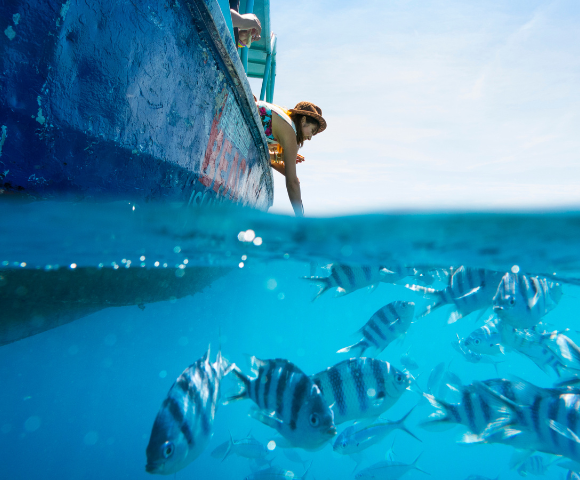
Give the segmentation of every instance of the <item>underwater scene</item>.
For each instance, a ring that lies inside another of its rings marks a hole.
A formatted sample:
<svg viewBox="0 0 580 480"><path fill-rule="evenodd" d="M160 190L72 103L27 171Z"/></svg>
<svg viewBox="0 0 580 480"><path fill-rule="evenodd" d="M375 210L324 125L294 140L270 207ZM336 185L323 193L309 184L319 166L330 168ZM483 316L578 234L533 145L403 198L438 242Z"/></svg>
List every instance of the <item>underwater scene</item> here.
<svg viewBox="0 0 580 480"><path fill-rule="evenodd" d="M398 213L299 219L220 205L204 209L167 205L64 203L5 203L0 249L0 453L0 479L146 479L158 474L180 479L458 479L576 478L580 465L580 330L576 324L580 299L580 215L575 212L506 213Z"/></svg>

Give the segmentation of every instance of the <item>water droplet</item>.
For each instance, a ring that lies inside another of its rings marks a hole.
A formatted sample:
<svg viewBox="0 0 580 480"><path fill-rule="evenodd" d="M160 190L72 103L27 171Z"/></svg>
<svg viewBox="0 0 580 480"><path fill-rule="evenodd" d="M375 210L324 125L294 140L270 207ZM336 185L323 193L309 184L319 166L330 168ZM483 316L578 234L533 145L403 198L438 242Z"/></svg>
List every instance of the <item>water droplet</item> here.
<svg viewBox="0 0 580 480"><path fill-rule="evenodd" d="M77 264L76 263L72 263L70 266L71 269L75 269L77 268Z"/></svg>
<svg viewBox="0 0 580 480"><path fill-rule="evenodd" d="M158 267L160 264L160 262L156 261L154 264L155 267Z"/></svg>
<svg viewBox="0 0 580 480"><path fill-rule="evenodd" d="M272 440L268 442L267 446L268 450L272 451L275 450L276 446L276 442L273 440Z"/></svg>
<svg viewBox="0 0 580 480"><path fill-rule="evenodd" d="M140 259L140 261L143 261L141 262L145 261L146 257L145 256L141 256Z"/></svg>
<svg viewBox="0 0 580 480"><path fill-rule="evenodd" d="M189 342L188 337L184 336L181 336L178 341L178 343L180 346L184 346L188 345Z"/></svg>
<svg viewBox="0 0 580 480"><path fill-rule="evenodd" d="M239 263L239 268L243 268L244 267L244 263L242 262Z"/></svg>
<svg viewBox="0 0 580 480"><path fill-rule="evenodd" d="M512 265L511 271L515 274L517 274L518 273L520 269L518 265L514 265L513 267Z"/></svg>
<svg viewBox="0 0 580 480"><path fill-rule="evenodd" d="M258 246L262 245L263 241L261 237L256 237L253 242L254 244L254 245Z"/></svg>
<svg viewBox="0 0 580 480"><path fill-rule="evenodd" d="M24 266L25 268L27 264L25 263L27 262L22 262L21 264L20 262L20 267L24 268Z"/></svg>
<svg viewBox="0 0 580 480"><path fill-rule="evenodd" d="M166 378L167 374L167 371L163 370L159 372L159 377L162 378Z"/></svg>
<svg viewBox="0 0 580 480"><path fill-rule="evenodd" d="M41 419L37 416L30 416L25 422L24 426L25 430L29 432L33 432L40 428L41 423Z"/></svg>
<svg viewBox="0 0 580 480"><path fill-rule="evenodd" d="M255 238L256 236L254 231L252 230L247 230L244 234L244 241L247 242L252 242Z"/></svg>
<svg viewBox="0 0 580 480"><path fill-rule="evenodd" d="M277 286L277 281L274 279L270 279L267 281L266 288L269 290L274 290Z"/></svg>
<svg viewBox="0 0 580 480"><path fill-rule="evenodd" d="M242 261L246 261L247 260L247 256L245 255L244 254L241 258Z"/></svg>
<svg viewBox="0 0 580 480"><path fill-rule="evenodd" d="M114 334L109 334L105 337L104 342L105 344L109 346L113 346L116 343L117 339L116 335Z"/></svg>
<svg viewBox="0 0 580 480"><path fill-rule="evenodd" d="M183 260L183 264L187 265L188 263L188 259L187 258Z"/></svg>
<svg viewBox="0 0 580 480"><path fill-rule="evenodd" d="M89 431L84 437L84 443L87 445L91 446L96 444L99 438L98 433L94 431Z"/></svg>

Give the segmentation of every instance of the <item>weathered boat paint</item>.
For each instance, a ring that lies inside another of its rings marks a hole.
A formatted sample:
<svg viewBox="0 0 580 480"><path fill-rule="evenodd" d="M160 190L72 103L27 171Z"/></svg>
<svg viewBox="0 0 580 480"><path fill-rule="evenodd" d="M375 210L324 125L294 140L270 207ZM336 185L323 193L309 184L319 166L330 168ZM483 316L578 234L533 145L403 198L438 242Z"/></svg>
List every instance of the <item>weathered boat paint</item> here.
<svg viewBox="0 0 580 480"><path fill-rule="evenodd" d="M94 2L45 0L8 0L0 4L0 149L0 191L5 194L18 193L38 199L55 198L144 201L155 200L200 204L226 200L266 210L273 202L273 187L266 142L248 82L219 6L215 0L98 0Z"/></svg>

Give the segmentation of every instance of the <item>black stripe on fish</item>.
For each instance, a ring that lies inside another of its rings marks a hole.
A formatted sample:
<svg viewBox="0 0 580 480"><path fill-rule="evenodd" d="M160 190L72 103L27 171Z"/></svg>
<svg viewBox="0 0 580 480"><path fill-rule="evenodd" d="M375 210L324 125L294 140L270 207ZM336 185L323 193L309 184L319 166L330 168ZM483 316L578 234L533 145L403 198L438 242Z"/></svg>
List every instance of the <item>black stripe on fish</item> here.
<svg viewBox="0 0 580 480"><path fill-rule="evenodd" d="M368 327L375 332L377 336L381 338L381 340L386 341L387 339L383 334L378 326L375 322L374 320L370 320L367 324ZM378 346L377 342L376 342L372 336L367 334L365 337L376 345ZM363 331L364 335L365 331Z"/></svg>
<svg viewBox="0 0 580 480"><path fill-rule="evenodd" d="M290 363L285 363L282 369L279 374L278 384L276 390L276 409L277 413L281 416L284 409L284 404L283 400L287 382L292 370Z"/></svg>
<svg viewBox="0 0 580 480"><path fill-rule="evenodd" d="M331 368L328 372L328 375L332 390L335 401L338 407L339 413L344 416L346 412L346 405L343 388L343 382L339 370L335 368Z"/></svg>
<svg viewBox="0 0 580 480"><path fill-rule="evenodd" d="M390 323L388 317L386 316L384 307L383 307L375 314L384 325L388 325Z"/></svg>
<svg viewBox="0 0 580 480"><path fill-rule="evenodd" d="M256 377L253 382L254 392L254 399L258 407L263 408L264 406L263 398L260 394L260 386L261 386L264 373L264 369L263 364L260 364ZM259 404L262 403L262 405Z"/></svg>
<svg viewBox="0 0 580 480"><path fill-rule="evenodd" d="M531 407L531 411L533 427L535 431L539 438L541 438L540 419L540 411L542 400L542 396L536 396L536 397Z"/></svg>
<svg viewBox="0 0 580 480"><path fill-rule="evenodd" d="M560 405L560 397L556 396L551 398L551 402L549 406L548 418L553 420L559 422L558 414ZM557 446L559 446L560 440L560 436L556 430L550 428L550 433L553 443Z"/></svg>
<svg viewBox="0 0 580 480"><path fill-rule="evenodd" d="M211 427L210 420L205 412L202 398L198 389L189 389L194 398L195 408L195 413L199 416L201 423L202 430L205 435L209 435L211 431ZM197 370L200 376L200 382L202 386L201 388L208 388L208 397L211 398L213 390L209 389L213 387L204 369L198 368Z"/></svg>
<svg viewBox="0 0 580 480"><path fill-rule="evenodd" d="M386 307L388 311L392 314L392 321L387 323L391 323L396 320L398 319L398 314L396 309L394 305L393 306L394 301L393 303L389 303Z"/></svg>
<svg viewBox="0 0 580 480"><path fill-rule="evenodd" d="M356 281L355 276L351 267L344 265L342 267L344 273L347 277L350 284L351 289L356 287Z"/></svg>
<svg viewBox="0 0 580 480"><path fill-rule="evenodd" d="M481 408L484 418L485 424L489 424L492 415L492 411L488 403L481 397L479 397Z"/></svg>
<svg viewBox="0 0 580 480"><path fill-rule="evenodd" d="M307 390L310 384L310 380L306 375L302 375L302 376L295 389L292 400L291 411L291 415L289 425L291 430L296 430L296 424L299 412L304 402L306 396Z"/></svg>
<svg viewBox="0 0 580 480"><path fill-rule="evenodd" d="M367 281L370 281L372 277L372 272L371 268L367 266L363 266L362 269L362 270Z"/></svg>
<svg viewBox="0 0 580 480"><path fill-rule="evenodd" d="M371 366L373 375L377 385L376 391L377 399L383 398L386 394L385 380L383 374L381 367L381 365L378 361L371 359Z"/></svg>
<svg viewBox="0 0 580 480"><path fill-rule="evenodd" d="M464 407L468 423L469 431L473 432L477 431L475 423L474 411L470 393L468 389L465 389L462 396L462 403Z"/></svg>
<svg viewBox="0 0 580 480"><path fill-rule="evenodd" d="M367 399L366 386L364 380L364 376L362 371L361 366L357 360L351 364L350 370L352 378L354 382L358 400L359 401L360 411L363 412L367 409Z"/></svg>
<svg viewBox="0 0 580 480"><path fill-rule="evenodd" d="M266 371L265 378L264 391L263 393L264 405L267 410L269 407L269 393L272 382L272 375L275 368L275 362L269 362L268 370Z"/></svg>

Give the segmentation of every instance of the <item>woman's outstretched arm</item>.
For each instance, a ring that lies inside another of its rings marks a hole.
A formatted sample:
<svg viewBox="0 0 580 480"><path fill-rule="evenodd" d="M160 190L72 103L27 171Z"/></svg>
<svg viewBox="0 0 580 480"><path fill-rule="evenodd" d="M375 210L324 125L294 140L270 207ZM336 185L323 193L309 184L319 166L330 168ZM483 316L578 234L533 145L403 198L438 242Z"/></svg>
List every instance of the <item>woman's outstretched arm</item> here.
<svg viewBox="0 0 580 480"><path fill-rule="evenodd" d="M296 141L296 134L289 124L283 120L275 113L272 117L272 128L274 136L279 142L283 149L284 169L284 173L286 180L286 185L290 201L294 210L296 216L302 216L304 215L301 197L300 183L296 174L296 160L298 151L298 147Z"/></svg>

